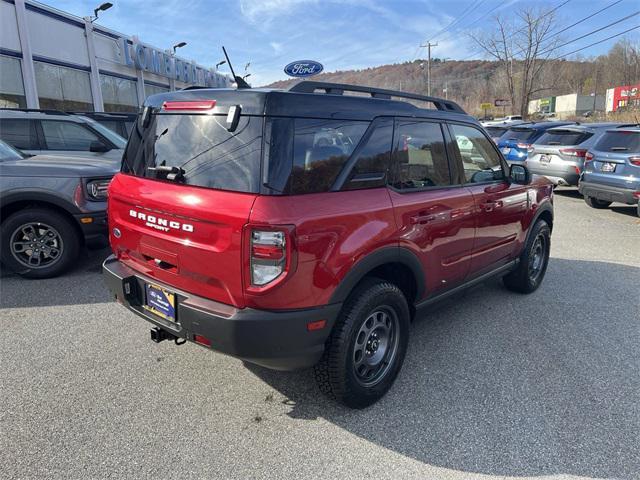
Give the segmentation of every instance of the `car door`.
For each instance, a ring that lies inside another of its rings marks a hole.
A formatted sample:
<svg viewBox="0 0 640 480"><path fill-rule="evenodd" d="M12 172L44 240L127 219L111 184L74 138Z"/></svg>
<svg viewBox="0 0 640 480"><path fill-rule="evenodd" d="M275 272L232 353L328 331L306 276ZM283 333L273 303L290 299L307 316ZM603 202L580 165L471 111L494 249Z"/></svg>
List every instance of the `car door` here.
<svg viewBox="0 0 640 480"><path fill-rule="evenodd" d="M528 207L528 191L527 186L511 183L508 179L506 163L492 142L480 128L470 125L450 123L449 127L458 164L458 170L461 176L460 180L473 195L475 204L474 215L476 226L470 269L470 277L478 276L505 264L516 256L525 233L522 226Z"/></svg>
<svg viewBox="0 0 640 480"><path fill-rule="evenodd" d="M452 169L450 147L445 140L442 125L437 122L415 119L396 119L390 185L389 189L398 228L400 246L410 249L419 257L425 273L427 293L431 295L462 283L466 277L469 270L474 238L475 221L473 216L474 198L470 191L459 182L457 173Z"/></svg>
<svg viewBox="0 0 640 480"><path fill-rule="evenodd" d="M42 153L74 156L102 158L105 153L95 153L90 151L91 144L94 142L104 143L100 137L89 129L79 124L72 122L57 120L42 120L40 121L44 143Z"/></svg>

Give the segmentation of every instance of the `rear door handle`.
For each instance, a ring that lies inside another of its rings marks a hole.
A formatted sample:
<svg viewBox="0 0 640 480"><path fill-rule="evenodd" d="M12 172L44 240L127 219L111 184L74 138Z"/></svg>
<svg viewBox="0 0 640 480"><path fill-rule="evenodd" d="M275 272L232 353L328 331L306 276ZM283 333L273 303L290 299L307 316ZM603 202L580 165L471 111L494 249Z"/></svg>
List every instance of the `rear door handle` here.
<svg viewBox="0 0 640 480"><path fill-rule="evenodd" d="M503 207L503 201L499 200L493 201L494 200L490 200L480 204L480 208L485 211L489 212L495 209L498 209Z"/></svg>
<svg viewBox="0 0 640 480"><path fill-rule="evenodd" d="M435 220L435 215L427 214L419 214L410 217L411 224L425 224Z"/></svg>

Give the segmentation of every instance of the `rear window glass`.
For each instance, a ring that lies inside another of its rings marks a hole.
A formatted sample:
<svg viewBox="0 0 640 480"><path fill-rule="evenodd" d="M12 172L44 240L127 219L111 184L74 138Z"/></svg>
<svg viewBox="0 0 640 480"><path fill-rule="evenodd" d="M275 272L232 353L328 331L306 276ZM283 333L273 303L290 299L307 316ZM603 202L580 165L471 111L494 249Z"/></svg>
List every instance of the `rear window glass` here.
<svg viewBox="0 0 640 480"><path fill-rule="evenodd" d="M536 130L533 129L511 128L504 135L504 139L509 140L526 141L530 139L535 136Z"/></svg>
<svg viewBox="0 0 640 480"><path fill-rule="evenodd" d="M328 191L367 130L369 123L362 121L289 118L291 119L269 119L267 126L267 135L268 141L266 154L268 169L267 183L269 187L282 193L295 194L314 193Z"/></svg>
<svg viewBox="0 0 640 480"><path fill-rule="evenodd" d="M618 132L606 132L597 143L594 148L601 151L616 151L637 153L640 152L640 132L635 132L622 131Z"/></svg>
<svg viewBox="0 0 640 480"><path fill-rule="evenodd" d="M503 135L508 129L509 128L501 127L486 127L485 129L489 134L492 137L499 137Z"/></svg>
<svg viewBox="0 0 640 480"><path fill-rule="evenodd" d="M592 133L567 130L547 130L536 142L536 144L543 145L577 145L583 142L592 136Z"/></svg>
<svg viewBox="0 0 640 480"><path fill-rule="evenodd" d="M182 182L186 184L217 189L258 193L260 185L261 152L263 117L241 116L237 128L232 132L228 132L226 124L226 115L154 114L147 129L142 129L139 122L134 127L124 155L123 170L139 176L154 178L163 178L154 167L181 167L183 174Z"/></svg>

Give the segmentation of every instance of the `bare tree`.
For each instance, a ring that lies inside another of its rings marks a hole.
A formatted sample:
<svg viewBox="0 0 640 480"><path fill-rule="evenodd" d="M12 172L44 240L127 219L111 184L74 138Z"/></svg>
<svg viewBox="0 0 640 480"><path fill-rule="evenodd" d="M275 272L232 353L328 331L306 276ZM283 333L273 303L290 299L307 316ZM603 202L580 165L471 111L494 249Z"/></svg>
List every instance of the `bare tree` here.
<svg viewBox="0 0 640 480"><path fill-rule="evenodd" d="M539 10L531 8L526 8L517 12L514 21L498 16L494 18L495 28L489 27L490 33L470 33L471 38L491 57L498 61L505 76L509 95L514 111L526 117L528 113L528 104L533 95L551 88L540 85L540 79L544 66L548 64L558 42L558 35L555 31L557 24L556 18L553 10Z"/></svg>

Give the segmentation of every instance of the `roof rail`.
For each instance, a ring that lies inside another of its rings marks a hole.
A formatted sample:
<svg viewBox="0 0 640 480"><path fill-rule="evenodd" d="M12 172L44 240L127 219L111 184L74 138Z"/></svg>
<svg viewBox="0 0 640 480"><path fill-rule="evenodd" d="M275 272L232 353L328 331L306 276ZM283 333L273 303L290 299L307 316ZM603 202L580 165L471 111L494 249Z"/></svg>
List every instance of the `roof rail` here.
<svg viewBox="0 0 640 480"><path fill-rule="evenodd" d="M69 115L68 113L59 110L51 109L38 109L22 108L0 107L0 110L11 111L34 112L42 113L46 114L65 115Z"/></svg>
<svg viewBox="0 0 640 480"><path fill-rule="evenodd" d="M325 94L342 95L345 91L352 92L358 92L370 94L372 98L387 99L391 99L391 97L397 97L422 101L432 103L439 110L461 113L466 113L458 104L452 101L440 98L398 91L383 89L372 87L324 82L312 81L302 81L292 86L288 91L298 93L314 93L318 90L324 90Z"/></svg>

